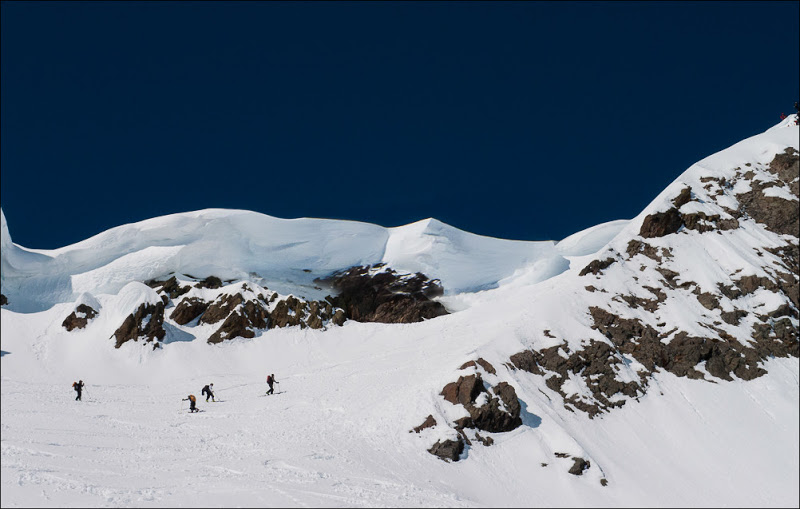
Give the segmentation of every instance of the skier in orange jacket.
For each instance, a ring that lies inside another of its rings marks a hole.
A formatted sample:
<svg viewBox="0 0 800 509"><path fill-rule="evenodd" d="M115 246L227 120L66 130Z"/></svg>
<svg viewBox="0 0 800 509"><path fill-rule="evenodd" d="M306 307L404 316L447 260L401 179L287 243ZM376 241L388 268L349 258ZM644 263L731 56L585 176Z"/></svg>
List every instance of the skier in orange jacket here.
<svg viewBox="0 0 800 509"><path fill-rule="evenodd" d="M188 398L183 399L183 401L187 401L186 400L190 401L190 412L197 412L198 410L196 407L196 399L194 395L189 395Z"/></svg>

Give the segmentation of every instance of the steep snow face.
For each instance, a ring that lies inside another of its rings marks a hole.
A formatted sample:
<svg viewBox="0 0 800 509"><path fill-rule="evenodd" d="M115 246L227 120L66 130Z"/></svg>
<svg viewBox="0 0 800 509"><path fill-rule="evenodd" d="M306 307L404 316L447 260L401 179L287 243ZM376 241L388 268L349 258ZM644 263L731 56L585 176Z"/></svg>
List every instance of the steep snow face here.
<svg viewBox="0 0 800 509"><path fill-rule="evenodd" d="M771 357L798 357L798 213L798 131L792 120L704 159L686 170L640 214L622 227L604 247L592 255L570 258L573 268L547 283L514 296L529 303L531 308L518 317L521 350L511 357L520 384L562 400L566 408L598 416L650 391L653 373L665 370L682 377L725 383L735 379L750 380L765 375L764 363Z"/></svg>

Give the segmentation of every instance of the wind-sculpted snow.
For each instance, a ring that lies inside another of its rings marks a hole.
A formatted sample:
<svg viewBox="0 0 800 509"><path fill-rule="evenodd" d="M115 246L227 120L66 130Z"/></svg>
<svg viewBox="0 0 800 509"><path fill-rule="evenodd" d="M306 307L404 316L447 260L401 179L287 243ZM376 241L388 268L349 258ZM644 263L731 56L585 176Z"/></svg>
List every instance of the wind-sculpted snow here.
<svg viewBox="0 0 800 509"><path fill-rule="evenodd" d="M627 220L618 220L601 224L576 233L560 241L556 245L556 251L565 256L583 256L590 255L598 251L604 247L625 227L631 222Z"/></svg>
<svg viewBox="0 0 800 509"><path fill-rule="evenodd" d="M568 266L554 248L554 242L531 242L507 240L481 236L460 230L432 218L389 230L390 234L382 261L399 270L422 273L441 280L446 293L450 294L495 288L500 281L511 276L516 272L544 260L554 260L561 263L561 272ZM540 280L554 276L554 271L542 270Z"/></svg>
<svg viewBox="0 0 800 509"><path fill-rule="evenodd" d="M115 228L73 245L53 250L30 250L14 245L3 222L3 287L13 310L34 311L46 309L56 303L70 301L80 292L115 293L130 281L143 281L175 273L201 278L213 275L226 279L250 279L284 294L294 293L307 298L318 299L325 297L315 286L313 280L350 267L386 263L398 271L417 272L441 280L446 294L492 288L521 270L529 281L546 279L566 269L568 264L554 248L554 242L513 241L475 235L430 219L397 228L388 228L366 223L308 218L287 220L247 211L209 209L201 211L165 216Z"/></svg>

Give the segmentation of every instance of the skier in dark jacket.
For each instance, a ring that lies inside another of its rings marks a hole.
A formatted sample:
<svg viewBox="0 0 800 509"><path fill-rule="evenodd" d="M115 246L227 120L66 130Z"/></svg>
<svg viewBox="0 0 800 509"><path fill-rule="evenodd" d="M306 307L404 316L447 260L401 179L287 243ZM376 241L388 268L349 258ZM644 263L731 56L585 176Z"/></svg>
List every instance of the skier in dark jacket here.
<svg viewBox="0 0 800 509"><path fill-rule="evenodd" d="M198 410L196 407L196 399L194 395L190 395L182 401L187 401L187 399L190 403L190 412L197 412Z"/></svg>
<svg viewBox="0 0 800 509"><path fill-rule="evenodd" d="M73 385L74 390L77 392L76 401L81 401L82 390L84 386L84 384L81 379L77 382L74 382Z"/></svg>
<svg viewBox="0 0 800 509"><path fill-rule="evenodd" d="M269 395L274 393L273 383L280 383L275 380L274 375L275 374L270 374L267 378L267 382L269 386L269 389L266 394Z"/></svg>
<svg viewBox="0 0 800 509"><path fill-rule="evenodd" d="M213 383L212 383L203 387L201 394L206 395L206 399L207 403L210 397L213 403L214 402L215 402L213 390Z"/></svg>

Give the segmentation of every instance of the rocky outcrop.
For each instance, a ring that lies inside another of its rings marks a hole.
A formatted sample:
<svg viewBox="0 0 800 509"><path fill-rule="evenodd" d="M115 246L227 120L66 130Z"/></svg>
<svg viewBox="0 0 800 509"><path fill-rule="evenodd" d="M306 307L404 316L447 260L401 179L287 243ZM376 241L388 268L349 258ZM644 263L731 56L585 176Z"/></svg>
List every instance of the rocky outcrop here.
<svg viewBox="0 0 800 509"><path fill-rule="evenodd" d="M363 322L398 323L411 323L434 318L448 313L440 302L431 299L442 294L443 290L439 280L431 280L421 273L411 274L400 274L382 265L353 267L324 279L317 281L329 286L337 292L337 296L328 298L331 304L343 309L345 318Z"/></svg>
<svg viewBox="0 0 800 509"><path fill-rule="evenodd" d="M587 265L579 274L579 276L583 276L591 273L592 274L596 275L601 272L612 264L616 261L614 258L607 258L603 260L594 260Z"/></svg>
<svg viewBox="0 0 800 509"><path fill-rule="evenodd" d="M703 212L680 213L680 208L694 199L691 188L685 186L672 201L672 207L666 210L647 215L644 219L638 235L644 238L655 238L662 237L676 233L683 227L689 230L694 230L701 233L713 231L734 229L739 227L739 221L734 217L723 217L718 214L708 215Z"/></svg>
<svg viewBox="0 0 800 509"><path fill-rule="evenodd" d="M769 193L768 189L774 187L784 187L789 195L798 196L798 170L800 164L797 151L789 146L783 153L777 154L765 169L776 177L774 180L755 179L753 171L738 171L738 180L748 180L749 190L735 195L740 205L737 210L725 209L732 217L722 218L719 214L707 215L703 212L681 213L679 208L693 199L689 188L684 188L668 210L648 215L644 219L638 235L645 238L663 237L677 232L683 227L700 232L723 231L738 228L740 219L750 218L763 225L770 231L781 234L796 235L800 227L800 211L797 200L791 200ZM706 189L710 190L714 184L722 195L724 189L730 189L735 182L705 176L702 181L706 184Z"/></svg>
<svg viewBox="0 0 800 509"><path fill-rule="evenodd" d="M135 312L127 317L123 323L115 332L112 337L116 340L115 348L119 348L126 342L130 340L138 341L140 339L146 342L154 342L154 348L160 347L159 343L164 337L166 333L163 327L164 315L164 305L162 301L156 304L146 303L141 304Z"/></svg>
<svg viewBox="0 0 800 509"><path fill-rule="evenodd" d="M781 234L796 235L800 227L800 209L796 200L790 200L764 192L771 187L784 187L792 196L798 196L798 177L800 173L800 159L796 150L790 147L781 154L777 154L767 167L767 171L771 173L777 178L773 181L750 179L751 190L737 195L740 205L737 214L742 215L747 215L766 227L770 231Z"/></svg>
<svg viewBox="0 0 800 509"><path fill-rule="evenodd" d="M222 287L223 283L221 279L215 276L210 276L203 280L204 281L198 282L195 286L196 288L200 288L217 289Z"/></svg>
<svg viewBox="0 0 800 509"><path fill-rule="evenodd" d="M591 340L582 351L571 352L566 344L543 349L539 351L531 350L522 351L510 357L510 361L515 368L546 377L546 386L559 393L569 405L585 412L592 418L602 412L623 405L625 401L614 398L618 393L634 399L642 389L641 384L636 382L623 382L617 379L617 373L625 361L609 344ZM593 398L591 402L574 395L568 395L561 389L564 382L571 378L570 373L584 378Z"/></svg>
<svg viewBox="0 0 800 509"><path fill-rule="evenodd" d="M85 304L79 304L73 312L65 318L61 325L68 331L71 331L75 329L80 329L85 328L89 321L97 316L97 312L91 307Z"/></svg>
<svg viewBox="0 0 800 509"><path fill-rule="evenodd" d="M577 457L573 457L574 462L573 466L569 469L568 473L575 475L582 475L585 470L589 469L591 465L589 461L587 461L583 458Z"/></svg>
<svg viewBox="0 0 800 509"><path fill-rule="evenodd" d="M8 304L8 300L6 296L2 294L0 294L0 305L6 305Z"/></svg>
<svg viewBox="0 0 800 509"><path fill-rule="evenodd" d="M208 309L210 303L197 297L192 297L181 300L170 315L170 319L181 325L186 325L200 316Z"/></svg>
<svg viewBox="0 0 800 509"><path fill-rule="evenodd" d="M236 293L223 293L210 303L198 297L187 297L178 302L170 318L180 325L186 325L197 319L198 324L216 324L222 322L218 329L209 337L208 343L216 343L237 337L252 338L256 336L256 331L293 326L307 327L320 329L329 324L342 325L345 319L343 310L335 308L329 301L307 301L291 296L279 300L277 292L267 296L262 293L256 294L245 282Z"/></svg>
<svg viewBox="0 0 800 509"><path fill-rule="evenodd" d="M226 339L232 339L238 337L247 338L251 338L255 337L255 329L261 329L262 330L267 328L268 315L266 309L260 301L256 300L248 300L242 304L240 308L230 314L225 320L220 328L209 337L208 342L213 344L218 343Z"/></svg>
<svg viewBox="0 0 800 509"><path fill-rule="evenodd" d="M221 295L210 304L207 307L200 319L200 323L209 324L213 324L228 317L236 307L244 302L244 297L239 293L234 294L225 294Z"/></svg>
<svg viewBox="0 0 800 509"><path fill-rule="evenodd" d="M472 440L489 447L494 441L492 437L481 436L478 430L493 433L500 433L510 431L522 425L521 406L514 388L505 381L501 381L493 386L484 381L480 370L493 375L497 372L490 363L481 358L466 363L459 369L471 369L475 373L464 376L459 376L458 380L445 385L440 394L447 401L455 405L461 405L469 415L447 424L457 431L458 439L437 442L429 451L433 454L449 461L458 461L465 445L472 445ZM415 427L412 431L419 433L423 430L438 425L434 417L430 414L420 426ZM471 430L471 440L465 430Z"/></svg>
<svg viewBox="0 0 800 509"><path fill-rule="evenodd" d="M146 283L150 287L155 289L160 293L168 295L171 299L175 299L189 292L191 288L187 285L181 286L176 276L172 276L172 277L164 281L153 280Z"/></svg>
<svg viewBox="0 0 800 509"><path fill-rule="evenodd" d="M673 207L663 212L659 212L646 216L643 221L639 234L641 237L648 238L662 237L671 234L675 233L680 229L683 224L683 220L681 215L677 208Z"/></svg>
<svg viewBox="0 0 800 509"><path fill-rule="evenodd" d="M798 294L800 290L798 249L798 152L790 147L766 165L757 164L735 169L727 179L715 176L700 177L701 190L684 187L671 201L669 209L645 216L638 236L630 239L622 255L610 248L583 269L579 276L594 275L597 283L583 288L588 292L609 294L603 305L586 305L592 328L601 333L605 340L566 338L557 346L522 351L510 356L511 367L542 376L546 386L562 396L566 409L585 411L592 418L647 392L652 373L661 370L692 379L706 379L708 375L723 380L749 380L764 375L763 361L772 357L800 356ZM784 236L785 245L773 240L764 247L752 246L751 258L765 260L755 274L728 273L715 289L688 279L686 274L673 270L674 251L659 238L671 235L705 235L730 231L754 220L767 231ZM699 325L708 333L689 333L667 322L659 312L668 298L699 310ZM621 266L621 273L633 273L627 294L619 291L619 285L607 285L614 293L604 290L604 270L615 262ZM617 376L630 362L636 362L638 380ZM759 294L758 301L776 304L752 310L747 298ZM550 344L553 336L549 330L540 335ZM701 212L697 210L714 210L715 206L724 213ZM696 207L684 207L696 201Z"/></svg>

